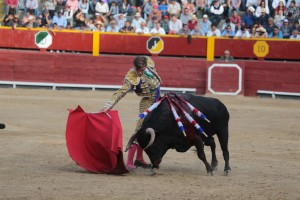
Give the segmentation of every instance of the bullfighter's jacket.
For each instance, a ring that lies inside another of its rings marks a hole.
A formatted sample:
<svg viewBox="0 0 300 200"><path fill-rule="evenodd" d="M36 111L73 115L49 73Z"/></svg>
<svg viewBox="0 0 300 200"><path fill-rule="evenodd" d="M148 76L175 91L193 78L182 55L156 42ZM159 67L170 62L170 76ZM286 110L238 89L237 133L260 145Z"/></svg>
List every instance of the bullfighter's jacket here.
<svg viewBox="0 0 300 200"><path fill-rule="evenodd" d="M128 93L128 92L133 90L137 95L142 97L139 108L140 112L142 112L145 110L155 102L157 101L160 96L160 89L161 79L156 71L154 63L152 59L148 57L147 58L147 67L144 73L141 77L138 76L133 66L127 73L125 77L124 83L122 87L116 91L114 93L104 106L104 108L110 109Z"/></svg>

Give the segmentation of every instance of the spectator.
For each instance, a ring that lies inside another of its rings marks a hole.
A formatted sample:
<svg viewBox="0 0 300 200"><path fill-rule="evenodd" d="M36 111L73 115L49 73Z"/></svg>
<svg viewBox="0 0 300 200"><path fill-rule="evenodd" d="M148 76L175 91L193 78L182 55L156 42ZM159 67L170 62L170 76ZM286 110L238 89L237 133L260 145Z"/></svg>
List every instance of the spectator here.
<svg viewBox="0 0 300 200"><path fill-rule="evenodd" d="M179 18L183 24L188 24L188 22L191 18L192 17L190 13L188 8L184 8L182 13L180 14L180 18Z"/></svg>
<svg viewBox="0 0 300 200"><path fill-rule="evenodd" d="M282 31L278 28L280 27L275 26L273 32L272 31L269 35L269 38L275 38L282 39L283 37Z"/></svg>
<svg viewBox="0 0 300 200"><path fill-rule="evenodd" d="M37 26L36 22L35 21L35 17L32 15L31 14L28 18L28 22L25 24L25 27L30 28L28 29L32 28L36 28Z"/></svg>
<svg viewBox="0 0 300 200"><path fill-rule="evenodd" d="M262 26L261 26L257 28L256 31L256 32L254 36L256 38L268 38L268 35L265 28Z"/></svg>
<svg viewBox="0 0 300 200"><path fill-rule="evenodd" d="M238 30L235 36L237 38L250 38L250 34L248 30L247 31L246 27L242 26L240 30Z"/></svg>
<svg viewBox="0 0 300 200"><path fill-rule="evenodd" d="M123 12L118 13L120 14L113 15L113 17L116 21L116 23L119 28L123 28L125 25L127 20L123 13Z"/></svg>
<svg viewBox="0 0 300 200"><path fill-rule="evenodd" d="M171 0L171 3L168 4L168 14L171 15L169 16L174 15L178 18L180 16L181 8L179 3L177 2L175 1L177 0Z"/></svg>
<svg viewBox="0 0 300 200"><path fill-rule="evenodd" d="M149 34L149 30L146 26L146 22L144 20L141 24L140 28L137 28L135 31L135 33L140 34Z"/></svg>
<svg viewBox="0 0 300 200"><path fill-rule="evenodd" d="M64 15L67 21L67 23L70 23L72 27L73 25L73 19L74 13L70 6L71 5L66 5L64 11L63 15Z"/></svg>
<svg viewBox="0 0 300 200"><path fill-rule="evenodd" d="M14 22L14 16L13 11L11 11L8 13L9 14L5 16L3 21L5 26L12 26Z"/></svg>
<svg viewBox="0 0 300 200"><path fill-rule="evenodd" d="M236 31L235 27L236 28L234 24L232 23L231 22L229 18L228 17L225 21L225 24L224 22L221 29L222 33L226 28L228 26L232 27L230 28L232 29L230 30L235 32Z"/></svg>
<svg viewBox="0 0 300 200"><path fill-rule="evenodd" d="M299 7L300 5L300 0L287 0L286 6L287 8L291 6L289 5L293 2L292 1L294 2L296 7Z"/></svg>
<svg viewBox="0 0 300 200"><path fill-rule="evenodd" d="M275 11L276 9L280 4L280 1L284 7L286 4L287 3L283 0L273 0L272 5L272 7Z"/></svg>
<svg viewBox="0 0 300 200"><path fill-rule="evenodd" d="M25 25L29 20L28 19L30 15L31 17L31 12L28 10L23 17L22 22L21 23L24 28L25 26Z"/></svg>
<svg viewBox="0 0 300 200"><path fill-rule="evenodd" d="M183 6L181 7L186 8L188 9L190 14L195 14L196 12L195 3L194 5L194 0L186 0L188 1L183 2L185 1L182 1Z"/></svg>
<svg viewBox="0 0 300 200"><path fill-rule="evenodd" d="M235 27L235 31L239 30L240 27L242 22L241 19L241 17L239 16L237 11L235 10L231 11L233 12L232 16L230 16L230 19L229 17L231 23L233 23Z"/></svg>
<svg viewBox="0 0 300 200"><path fill-rule="evenodd" d="M202 20L201 19L199 23L200 31L202 36L207 36L208 32L211 28L211 23L208 19L208 17L205 13L205 15L203 15L203 19Z"/></svg>
<svg viewBox="0 0 300 200"><path fill-rule="evenodd" d="M146 21L142 18L140 13L136 13L135 16L135 17L132 21L131 25L134 29L136 32L136 30L141 28L141 23Z"/></svg>
<svg viewBox="0 0 300 200"><path fill-rule="evenodd" d="M11 9L13 12L12 14L18 14L18 0L5 0L5 15L9 15L8 14Z"/></svg>
<svg viewBox="0 0 300 200"><path fill-rule="evenodd" d="M69 22L67 22L66 30L67 29L68 30L72 30L73 28L71 23Z"/></svg>
<svg viewBox="0 0 300 200"><path fill-rule="evenodd" d="M274 24L281 28L283 24L283 19L284 21L285 17L282 12L283 11L279 11L279 13L274 16Z"/></svg>
<svg viewBox="0 0 300 200"><path fill-rule="evenodd" d="M153 30L151 29L155 28L155 24L159 22L159 21L156 16L154 16L151 18L152 19L148 21L147 26L149 30Z"/></svg>
<svg viewBox="0 0 300 200"><path fill-rule="evenodd" d="M45 8L49 13L50 18L52 19L54 17L55 9L57 3L56 0L47 0L45 4ZM44 13L44 10L43 11Z"/></svg>
<svg viewBox="0 0 300 200"><path fill-rule="evenodd" d="M182 28L182 23L180 19L179 18L178 20L176 15L172 15L171 18L171 20L169 22L169 30L170 28L169 34L178 34L179 30L183 29Z"/></svg>
<svg viewBox="0 0 300 200"><path fill-rule="evenodd" d="M161 2L158 7L158 10L161 12L162 16L168 15L167 9L168 11L168 5L166 4L166 0L161 0Z"/></svg>
<svg viewBox="0 0 300 200"><path fill-rule="evenodd" d="M280 1L279 2L279 3L275 10L275 14L279 14L278 13L280 9L283 13L283 15L286 15L286 8L282 0Z"/></svg>
<svg viewBox="0 0 300 200"><path fill-rule="evenodd" d="M264 9L265 9L266 14L268 14L269 16L270 12L269 8L266 4L266 1L265 0L261 0L260 5L259 3L259 7L258 5L255 12L255 17L258 18L261 16L261 10Z"/></svg>
<svg viewBox="0 0 300 200"><path fill-rule="evenodd" d="M89 5L88 0L80 0L78 6L78 8L82 11L80 12L84 13L86 19L89 19Z"/></svg>
<svg viewBox="0 0 300 200"><path fill-rule="evenodd" d="M106 18L102 15L100 13L96 13L95 15L94 24L99 21L103 24L103 27L107 26L108 22Z"/></svg>
<svg viewBox="0 0 300 200"><path fill-rule="evenodd" d="M188 27L190 31L194 30L194 27L198 25L198 20L195 14L193 14L191 18L188 22Z"/></svg>
<svg viewBox="0 0 300 200"><path fill-rule="evenodd" d="M26 3L25 9L24 11L26 14L27 10L31 12L29 13L36 15L34 16L38 16L39 12L38 7L38 1L36 0L27 0Z"/></svg>
<svg viewBox="0 0 300 200"><path fill-rule="evenodd" d="M208 31L207 36L213 36L220 37L221 36L221 32L220 31L217 27L216 24L212 23L211 26L211 30Z"/></svg>
<svg viewBox="0 0 300 200"><path fill-rule="evenodd" d="M123 0L121 4L120 11L121 12L122 12L127 16L132 16L134 12L132 5L131 6L130 0ZM137 10L141 8L138 6L139 4L138 5L136 1L136 6ZM140 13L141 15L141 10Z"/></svg>
<svg viewBox="0 0 300 200"><path fill-rule="evenodd" d="M166 15L162 18L164 19L160 21L160 24L163 29L164 29L166 34L169 33L170 29L169 28L169 19L168 15Z"/></svg>
<svg viewBox="0 0 300 200"><path fill-rule="evenodd" d="M93 15L94 13L95 15L95 10L96 4L98 1L99 0L89 0L89 9Z"/></svg>
<svg viewBox="0 0 300 200"><path fill-rule="evenodd" d="M297 19L298 16L299 18L299 7L297 7L295 2L296 1L292 0L287 8L286 14L289 15L287 14L292 13L293 18Z"/></svg>
<svg viewBox="0 0 300 200"><path fill-rule="evenodd" d="M266 15L266 11L263 7L261 10L261 15L258 19L258 23L263 26L266 27L267 23L268 25L268 20L270 16L267 14Z"/></svg>
<svg viewBox="0 0 300 200"><path fill-rule="evenodd" d="M296 29L294 29L291 36L290 35L290 39L295 40L300 40L300 36L298 30Z"/></svg>
<svg viewBox="0 0 300 200"><path fill-rule="evenodd" d="M85 17L84 13L83 13L80 11L79 11L73 15L75 15L75 21L74 19L75 23L75 29L80 30L81 30L86 26Z"/></svg>
<svg viewBox="0 0 300 200"><path fill-rule="evenodd" d="M235 36L235 32L230 25L227 25L225 29L224 31L223 29L221 36L226 37L233 38Z"/></svg>
<svg viewBox="0 0 300 200"><path fill-rule="evenodd" d="M86 21L86 25L85 30L87 30L91 31L95 30L96 27L95 26L92 20L90 19L86 19L85 23Z"/></svg>
<svg viewBox="0 0 300 200"><path fill-rule="evenodd" d="M100 0L100 2L97 2L96 5L95 10L96 12L101 14L105 17L107 17L109 13L109 8L107 2L106 4L106 0Z"/></svg>
<svg viewBox="0 0 300 200"><path fill-rule="evenodd" d="M67 20L65 16L64 17L61 11L59 11L53 18L52 23L56 23L59 29L60 28L65 28L67 24Z"/></svg>
<svg viewBox="0 0 300 200"><path fill-rule="evenodd" d="M202 34L198 25L196 25L192 31L191 30L190 35L198 37L198 36L202 36Z"/></svg>
<svg viewBox="0 0 300 200"><path fill-rule="evenodd" d="M100 21L95 22L97 23L94 22L95 28L93 31L104 32L105 32L104 24Z"/></svg>
<svg viewBox="0 0 300 200"><path fill-rule="evenodd" d="M45 10L42 12L43 13L39 15L39 18L41 18L41 23L43 26L50 27L52 22L51 19L49 11Z"/></svg>
<svg viewBox="0 0 300 200"><path fill-rule="evenodd" d="M134 29L131 25L130 21L126 21L125 25L120 29L120 32L123 33L134 33Z"/></svg>
<svg viewBox="0 0 300 200"><path fill-rule="evenodd" d="M255 9L251 6L249 7L248 7L247 11L244 15L242 21L242 26L245 26L247 29L251 29L252 28L254 24L255 18L253 14L255 11Z"/></svg>
<svg viewBox="0 0 300 200"><path fill-rule="evenodd" d="M109 11L109 15L112 16L118 15L120 13L119 10L119 6L118 6L116 1L112 1L111 7L110 7Z"/></svg>
<svg viewBox="0 0 300 200"><path fill-rule="evenodd" d="M224 53L224 55L220 57L220 60L224 62L233 62L234 60L233 56L230 55L230 51L229 50L225 50Z"/></svg>
<svg viewBox="0 0 300 200"><path fill-rule="evenodd" d="M295 21L297 22L294 22L294 24L292 28L294 31L295 29L298 30L299 33L300 30L299 21Z"/></svg>
<svg viewBox="0 0 300 200"><path fill-rule="evenodd" d="M268 22L268 23L265 27L266 30L268 34L270 34L274 31L274 27L276 26L272 17L269 17Z"/></svg>
<svg viewBox="0 0 300 200"><path fill-rule="evenodd" d="M106 29L106 32L115 32L116 33L120 31L120 29L116 24L116 20L112 20L111 19L110 24Z"/></svg>
<svg viewBox="0 0 300 200"><path fill-rule="evenodd" d="M161 27L160 23L155 23L155 27L150 31L150 34L157 35L165 35L166 33L164 29L162 28Z"/></svg>
<svg viewBox="0 0 300 200"><path fill-rule="evenodd" d="M67 0L66 3L66 5L69 5L71 9L71 11L72 9L74 14L77 10L78 10L79 6L78 0Z"/></svg>
<svg viewBox="0 0 300 200"><path fill-rule="evenodd" d="M57 1L55 9L56 14L58 11L60 11L64 10L66 3L65 1L61 0L57 0ZM75 13L74 10L73 13Z"/></svg>
<svg viewBox="0 0 300 200"><path fill-rule="evenodd" d="M182 27L178 32L179 35L182 36L187 36L191 33L190 32L188 28L188 25L187 24L183 24Z"/></svg>
<svg viewBox="0 0 300 200"><path fill-rule="evenodd" d="M153 6L158 4L152 3L152 1L146 1L146 5L145 3L143 10L144 15L144 19L147 20L149 16L153 9Z"/></svg>
<svg viewBox="0 0 300 200"><path fill-rule="evenodd" d="M224 11L224 9L223 5L220 4L218 0L214 0L213 3L210 8L210 20L211 22L216 24L218 27L219 22L222 20L222 16Z"/></svg>
<svg viewBox="0 0 300 200"><path fill-rule="evenodd" d="M228 0L229 4L228 2L228 16L230 17L232 15L233 11L237 11L235 12L239 13L240 6L241 4L241 0Z"/></svg>
<svg viewBox="0 0 300 200"><path fill-rule="evenodd" d="M21 25L21 21L18 14L14 14L13 23L14 27L21 27L22 23Z"/></svg>
<svg viewBox="0 0 300 200"><path fill-rule="evenodd" d="M283 34L283 38L290 38L292 31L292 27L289 26L289 22L288 19L284 19L283 25L281 29Z"/></svg>
<svg viewBox="0 0 300 200"><path fill-rule="evenodd" d="M154 17L156 17L157 20L160 21L162 16L160 11L158 10L158 6L159 5L155 4L154 3L153 8L148 17L148 20L150 20Z"/></svg>
<svg viewBox="0 0 300 200"><path fill-rule="evenodd" d="M206 0L196 0L195 3L196 1L197 10L196 15L199 17L203 18L203 15L207 14L208 13L209 13L210 6L211 4ZM208 0L210 1L212 0Z"/></svg>

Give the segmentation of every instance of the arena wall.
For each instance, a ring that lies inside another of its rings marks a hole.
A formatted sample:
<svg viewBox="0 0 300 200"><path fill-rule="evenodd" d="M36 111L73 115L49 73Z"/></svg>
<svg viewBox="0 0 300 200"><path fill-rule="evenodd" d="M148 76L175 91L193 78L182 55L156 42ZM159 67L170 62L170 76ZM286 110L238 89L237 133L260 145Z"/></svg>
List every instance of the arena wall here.
<svg viewBox="0 0 300 200"><path fill-rule="evenodd" d="M56 53L17 50L0 50L0 81L46 82L53 83L87 84L116 85L121 85L123 82L124 75L131 66L134 56L114 55L102 55L95 57L88 54ZM300 70L299 63L295 62L286 62L246 61L238 61L230 64L236 64L242 71L242 91L238 93L249 96L253 96L257 95L257 90L265 90L300 93ZM156 64L159 73L163 80L162 87L171 87L196 88L198 94L203 94L208 92L208 69L214 64L227 65L228 63L210 62L200 58L192 58L152 56ZM221 68L213 71L212 77L216 81L213 86L216 90L228 92L233 92L237 90L238 78L237 70L225 68Z"/></svg>

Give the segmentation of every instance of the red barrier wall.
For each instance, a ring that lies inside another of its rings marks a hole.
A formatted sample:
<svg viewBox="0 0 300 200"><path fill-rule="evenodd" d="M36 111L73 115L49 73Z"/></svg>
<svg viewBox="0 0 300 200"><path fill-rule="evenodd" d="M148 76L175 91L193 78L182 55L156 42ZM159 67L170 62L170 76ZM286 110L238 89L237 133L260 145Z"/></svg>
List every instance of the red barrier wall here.
<svg viewBox="0 0 300 200"><path fill-rule="evenodd" d="M265 41L269 47L269 53L263 58L267 59L290 60L300 60L299 51L300 53L300 41L267 39L230 39L214 37L215 41L214 48L209 52L207 51L208 37L192 38L189 44L187 37L173 36L160 36L164 43L164 47L159 55L164 56L199 57L205 58L206 57L213 54L217 57L223 55L225 49L229 49L235 58L249 58L256 59L257 57L254 53L254 44L258 41ZM151 54L147 49L147 41L153 36L149 35L123 34L117 33L113 34L109 33L100 33L100 38L95 45L100 47L100 53L125 54ZM87 52L91 53L93 50L93 32L67 31L61 31L55 30L55 32L51 32L53 39L53 43L48 49L58 50ZM7 27L0 27L0 38L6 38L0 40L0 47L24 49L39 49L35 44L35 34L39 32L42 29L33 29L29 30L25 29L21 29L13 30Z"/></svg>
<svg viewBox="0 0 300 200"><path fill-rule="evenodd" d="M102 55L98 57L94 57L90 55L76 54L69 54L45 53L25 51L8 51L0 50L0 80L5 81L51 82L58 83L98 84L121 85L123 82L124 76L127 71L132 65L133 56L124 56ZM244 94L248 96L252 96L256 95L257 90L269 90L285 92L296 92L300 93L300 68L298 63L294 62L274 62L252 61L240 61L235 63L243 67ZM207 86L207 68L213 64L212 62L207 62L203 59L191 58L161 57L153 57L159 73L163 80L162 86L167 87L173 87L196 88L198 94L204 94ZM221 74L216 78L222 79ZM222 81L227 80L225 76ZM233 77L237 76L233 74Z"/></svg>

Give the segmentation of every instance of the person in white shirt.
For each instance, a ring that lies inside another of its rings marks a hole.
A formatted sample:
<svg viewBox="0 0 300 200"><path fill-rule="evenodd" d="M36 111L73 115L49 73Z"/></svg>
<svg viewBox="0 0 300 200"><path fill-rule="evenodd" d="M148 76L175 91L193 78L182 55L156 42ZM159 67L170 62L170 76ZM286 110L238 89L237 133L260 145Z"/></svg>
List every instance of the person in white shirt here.
<svg viewBox="0 0 300 200"><path fill-rule="evenodd" d="M295 40L300 40L300 35L297 33L299 33L297 29L294 29L291 36L290 35L290 39Z"/></svg>
<svg viewBox="0 0 300 200"><path fill-rule="evenodd" d="M142 28L141 27L141 23L146 21L141 17L140 13L136 13L135 16L135 17L132 21L131 25L134 29L135 30Z"/></svg>
<svg viewBox="0 0 300 200"><path fill-rule="evenodd" d="M213 36L220 37L221 35L221 33L219 29L218 30L216 24L213 23L211 26L211 30L208 31L207 36Z"/></svg>
<svg viewBox="0 0 300 200"><path fill-rule="evenodd" d="M247 30L245 26L242 26L240 30L238 30L235 36L237 38L250 38L250 34L248 30Z"/></svg>
<svg viewBox="0 0 300 200"><path fill-rule="evenodd" d="M149 34L149 30L146 26L146 22L144 20L141 24L141 27L136 29L135 33L140 34Z"/></svg>
<svg viewBox="0 0 300 200"><path fill-rule="evenodd" d="M217 26L222 19L222 16L224 12L224 8L220 3L218 0L214 0L213 5L211 5L210 10L210 20L211 22L216 24Z"/></svg>
<svg viewBox="0 0 300 200"><path fill-rule="evenodd" d="M109 7L107 3L106 4L106 0L101 0L101 1L96 3L95 10L97 12L101 14L106 17L109 13Z"/></svg>
<svg viewBox="0 0 300 200"><path fill-rule="evenodd" d="M171 18L171 20L169 22L169 34L177 34L179 31L180 30L182 29L182 24L181 20L177 19L177 16L176 15L172 15Z"/></svg>
<svg viewBox="0 0 300 200"><path fill-rule="evenodd" d="M165 35L166 34L164 29L162 28L161 27L160 23L155 23L155 27L150 31L150 34L157 35L155 34Z"/></svg>
<svg viewBox="0 0 300 200"><path fill-rule="evenodd" d="M178 17L180 16L181 8L180 4L177 2L175 1L177 0L171 0L171 3L168 4L168 8L167 10L170 16L171 15L176 15Z"/></svg>

